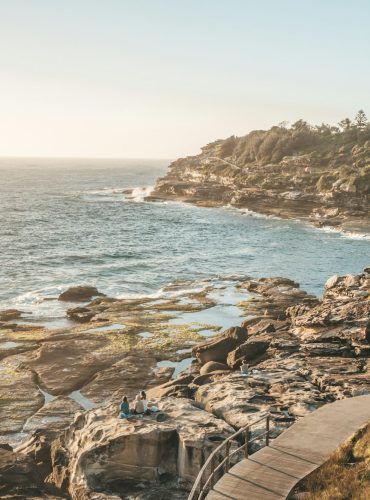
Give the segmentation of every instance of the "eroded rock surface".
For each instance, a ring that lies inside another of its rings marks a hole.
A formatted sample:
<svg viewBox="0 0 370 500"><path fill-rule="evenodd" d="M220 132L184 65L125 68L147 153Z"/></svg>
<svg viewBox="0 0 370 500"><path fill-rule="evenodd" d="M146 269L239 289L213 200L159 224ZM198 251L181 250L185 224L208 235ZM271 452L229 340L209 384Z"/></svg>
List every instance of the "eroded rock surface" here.
<svg viewBox="0 0 370 500"><path fill-rule="evenodd" d="M77 500L138 497L152 499L171 497L183 499L206 457L217 444L236 429L259 420L269 413L271 417L271 438L275 437L293 422L322 405L337 399L370 393L370 267L358 275L336 276L327 281L322 300L303 292L295 282L284 278L248 279L238 283L239 291L245 291L247 299L239 304L247 319L240 318L243 327L235 327L203 341L195 329L172 326L170 310L175 310L175 302L161 300L156 314L142 314L148 308L153 311L153 301L125 301L100 298L87 305L95 320L87 327L80 325L71 330L56 331L7 329L1 335L3 340L29 342L31 351L7 356L1 360L2 386L11 396L0 407L4 424L3 437L15 432L32 434L17 450L31 472L37 470L42 482L43 494L70 497ZM124 393L131 399L141 389L147 389L147 398L161 410L145 418L118 419L118 405ZM82 396L100 406L89 410L74 401L70 392L78 388ZM189 356L191 345L193 357L188 358L187 369L172 379L175 362ZM197 296L196 310L213 306L205 294ZM56 397L46 403L39 385ZM264 428L263 420L250 430L254 437ZM251 447L251 452L264 444L257 439ZM12 484L9 476L4 484ZM189 311L192 306L182 303Z"/></svg>
<svg viewBox="0 0 370 500"><path fill-rule="evenodd" d="M158 486L162 482L172 482L179 477L186 482L193 482L204 460L219 441L232 433L233 429L221 420L195 406L191 400L166 398L155 402L161 411L150 416L121 420L116 417L116 407L109 406L78 416L65 435L53 443L51 453L53 471L49 477L48 482L70 494L73 499L92 498L91 493L108 491L127 494L134 483L141 482Z"/></svg>
<svg viewBox="0 0 370 500"><path fill-rule="evenodd" d="M225 364L228 353L247 339L247 330L239 327L233 327L223 333L208 341L199 344L193 347L192 353L201 364L213 361Z"/></svg>

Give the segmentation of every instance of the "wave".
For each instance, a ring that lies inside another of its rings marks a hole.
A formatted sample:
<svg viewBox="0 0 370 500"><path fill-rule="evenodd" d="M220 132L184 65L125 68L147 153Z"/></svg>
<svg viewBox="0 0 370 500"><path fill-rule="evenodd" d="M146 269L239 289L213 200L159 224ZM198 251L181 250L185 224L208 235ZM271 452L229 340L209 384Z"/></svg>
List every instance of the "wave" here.
<svg viewBox="0 0 370 500"><path fill-rule="evenodd" d="M107 187L100 189L77 191L74 194L84 201L91 202L145 202L145 197L150 196L154 189L154 186L150 185L151 186L142 186L130 188L115 188Z"/></svg>
<svg viewBox="0 0 370 500"><path fill-rule="evenodd" d="M331 226L318 227L308 223L298 218L293 218L285 219L274 215L270 215L256 212L247 208L238 208L229 204L222 207L227 210L233 211L257 218L270 219L279 220L283 220L287 222L295 222L301 225L303 224L317 230L329 233L333 233L349 239L370 240L370 233L359 233L352 231L348 231L343 229L339 229Z"/></svg>
<svg viewBox="0 0 370 500"><path fill-rule="evenodd" d="M316 229L323 232L329 233L333 233L341 236L345 238L353 239L366 240L370 240L370 234L366 233L357 233L352 231L348 231L329 226L325 226L327 227L314 228Z"/></svg>
<svg viewBox="0 0 370 500"><path fill-rule="evenodd" d="M126 195L126 197L136 202L143 202L147 196L150 196L154 189L154 186L147 186L143 187L136 187L132 189L131 195Z"/></svg>
<svg viewBox="0 0 370 500"><path fill-rule="evenodd" d="M247 208L239 208L229 204L222 207L223 208L230 211L234 211L238 213L241 213L245 215L257 218L273 220L284 220L284 219L275 215L264 214L259 212L256 212Z"/></svg>

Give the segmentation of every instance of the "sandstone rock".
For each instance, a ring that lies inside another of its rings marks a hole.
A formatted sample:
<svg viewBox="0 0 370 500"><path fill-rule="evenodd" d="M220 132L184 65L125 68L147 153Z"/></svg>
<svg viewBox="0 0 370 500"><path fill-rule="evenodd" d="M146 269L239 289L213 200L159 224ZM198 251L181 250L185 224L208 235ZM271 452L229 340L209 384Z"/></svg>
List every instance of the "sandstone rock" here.
<svg viewBox="0 0 370 500"><path fill-rule="evenodd" d="M296 417L304 417L308 414L317 409L317 406L314 406L307 403L297 403L295 404L290 406L288 412L292 415Z"/></svg>
<svg viewBox="0 0 370 500"><path fill-rule="evenodd" d="M0 311L0 321L5 322L11 321L12 320L17 319L22 315L22 311L21 311L14 309L8 309L6 310Z"/></svg>
<svg viewBox="0 0 370 500"><path fill-rule="evenodd" d="M340 280L339 276L337 275L333 275L335 276L330 277L325 284L325 289L330 289L336 286Z"/></svg>
<svg viewBox="0 0 370 500"><path fill-rule="evenodd" d="M75 307L77 308L68 309L66 313L67 317L71 320L81 323L89 322L96 315L96 311L90 309L86 307Z"/></svg>
<svg viewBox="0 0 370 500"><path fill-rule="evenodd" d="M58 300L63 301L81 301L81 302L90 300L93 296L105 296L98 291L96 287L90 286L74 286L69 288L65 291L60 294Z"/></svg>
<svg viewBox="0 0 370 500"><path fill-rule="evenodd" d="M286 322L280 321L261 320L256 324L248 329L249 336L250 335L266 333L272 333L276 331L276 324L279 324L280 327L286 325Z"/></svg>
<svg viewBox="0 0 370 500"><path fill-rule="evenodd" d="M95 300L85 308L107 324L118 322L129 326L123 332L84 332L82 327L76 325L71 331L37 332L38 339L28 343L39 347L31 354L9 355L0 362L0 375L2 386L11 397L0 410L7 434L0 436L0 441L6 442L11 433L26 430L34 431L30 439L16 449L37 464L39 477L49 475L47 482L75 500L119 498L123 489L127 496L157 498L166 490L172 496L174 484L178 481L192 481L210 451L228 433L219 426L229 424L237 428L257 420L269 411L273 416L271 424L273 438L296 419L332 400L370 393L370 302L368 298L370 279L368 273L339 277L331 288L327 288L321 300L307 295L293 282L279 278L247 281L241 288L250 288L251 297L245 307L247 330L233 329L194 347L194 352L204 365L194 362L188 375L169 381L173 368L158 371L157 361L165 359L166 353L145 340L137 350L133 347L137 339L138 323L144 327L142 302L102 299ZM150 401L160 407L161 411L148 417L124 421L117 419L118 403L125 393L131 398L141 389L146 389ZM99 404L110 401L109 405L86 412L79 411L68 397L58 398L42 407L43 399L36 385L36 379L52 394L66 394L80 386L82 395ZM231 366L235 369L242 358L253 365L247 374L225 370L226 355ZM14 330L10 332L23 337L33 334L32 330ZM176 344L166 355L173 361L175 350L184 346ZM223 356L223 361L203 359L207 356ZM262 422L253 432L253 436L264 428ZM141 455L142 448L148 449L148 457ZM183 396L194 397L195 402L184 400ZM253 450L262 444L256 439ZM203 374L211 368L223 368ZM76 409L75 420L69 424ZM234 337L234 330L242 332ZM142 488L136 488L139 480Z"/></svg>
<svg viewBox="0 0 370 500"><path fill-rule="evenodd" d="M226 364L220 363L218 362L210 361L206 363L205 363L200 370L200 375L202 375L210 373L219 370L228 370L229 368Z"/></svg>
<svg viewBox="0 0 370 500"><path fill-rule="evenodd" d="M170 396L184 397L186 398L190 396L189 392L188 385L193 381L194 377L193 375L185 375L183 376L165 383L161 385L148 390L147 393L147 397L150 399L154 398Z"/></svg>
<svg viewBox="0 0 370 500"><path fill-rule="evenodd" d="M43 344L37 352L33 359L24 363L24 367L34 370L45 390L53 395L66 395L73 391L78 389L85 383L92 378L95 373L112 364L112 360L115 360L115 355L101 349L107 344L105 339L96 335L88 337L81 335L76 335L54 343L49 342Z"/></svg>
<svg viewBox="0 0 370 500"><path fill-rule="evenodd" d="M64 429L72 423L75 414L80 411L84 411L83 407L69 397L59 396L47 403L28 419L23 428L23 432L33 432L37 430L45 429L49 431L60 431Z"/></svg>
<svg viewBox="0 0 370 500"><path fill-rule="evenodd" d="M352 274L349 274L344 277L344 286L348 288L353 287L358 287L360 284L360 277Z"/></svg>
<svg viewBox="0 0 370 500"><path fill-rule="evenodd" d="M238 327L233 327L205 342L195 345L192 350L192 355L196 357L201 364L207 363L209 361L213 361L221 363L225 363L228 353L247 339L248 333L244 328Z"/></svg>
<svg viewBox="0 0 370 500"><path fill-rule="evenodd" d="M95 491L109 491L114 494L121 490L124 484L126 493L133 483L155 484L179 477L187 481L194 480L204 460L220 441L235 431L223 422L193 405L190 400L166 398L156 402L160 409L168 417L163 423L156 420L155 415L139 419L121 420L111 415L114 408L109 406L78 416L70 428L52 448L52 471L48 481L71 495L71 499L88 498Z"/></svg>
<svg viewBox="0 0 370 500"><path fill-rule="evenodd" d="M243 361L248 363L252 362L265 353L269 346L272 338L265 336L256 336L249 339L234 350L229 353L227 357L227 364L230 368L234 369L239 366Z"/></svg>
<svg viewBox="0 0 370 500"><path fill-rule="evenodd" d="M4 359L0 362L0 378L1 382L0 403L0 437L2 442L8 442L7 438L11 439L13 433L21 432L25 421L30 417L43 405L44 399L38 388L33 375L30 371L24 370L20 370L19 367L25 358L24 354L12 356Z"/></svg>
<svg viewBox="0 0 370 500"><path fill-rule="evenodd" d="M117 401L121 399L125 395L132 400L140 390L147 390L152 387L156 387L168 381L171 377L173 372L173 368L156 370L157 360L154 356L144 352L136 352L133 350L128 354L122 355L122 359L102 369L91 378L84 386L81 393L89 399L96 402L103 402L111 399L113 394Z"/></svg>
<svg viewBox="0 0 370 500"><path fill-rule="evenodd" d="M42 495L40 488L42 479L39 474L38 468L35 462L28 458L3 447L0 447L0 496L3 498L35 498Z"/></svg>

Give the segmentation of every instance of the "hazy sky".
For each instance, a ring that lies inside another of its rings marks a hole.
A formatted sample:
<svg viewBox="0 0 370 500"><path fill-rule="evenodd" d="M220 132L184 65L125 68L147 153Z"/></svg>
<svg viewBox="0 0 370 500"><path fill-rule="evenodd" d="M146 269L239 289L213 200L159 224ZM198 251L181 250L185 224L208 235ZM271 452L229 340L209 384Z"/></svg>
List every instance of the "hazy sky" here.
<svg viewBox="0 0 370 500"><path fill-rule="evenodd" d="M284 120L293 121L302 118L312 122L336 122L363 107L370 115L370 2L365 0L5 0L0 0L0 155L119 157L155 157L172 158L196 153L207 142L233 134L242 135L255 128L265 128Z"/></svg>

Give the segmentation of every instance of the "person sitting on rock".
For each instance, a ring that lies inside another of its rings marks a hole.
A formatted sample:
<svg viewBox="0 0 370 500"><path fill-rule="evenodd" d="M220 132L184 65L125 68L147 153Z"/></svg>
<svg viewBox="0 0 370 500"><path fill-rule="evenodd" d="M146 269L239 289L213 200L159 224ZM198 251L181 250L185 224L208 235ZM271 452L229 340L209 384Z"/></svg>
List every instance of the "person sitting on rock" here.
<svg viewBox="0 0 370 500"><path fill-rule="evenodd" d="M137 395L134 401L134 405L133 412L135 414L144 414L144 405L140 395Z"/></svg>
<svg viewBox="0 0 370 500"><path fill-rule="evenodd" d="M151 412L149 408L148 409L148 404L147 397L145 391L142 390L140 393L140 398L143 404L144 408L144 413L146 414L150 414Z"/></svg>
<svg viewBox="0 0 370 500"><path fill-rule="evenodd" d="M122 401L120 405L120 418L129 418L131 415L128 401L127 396L124 396Z"/></svg>

